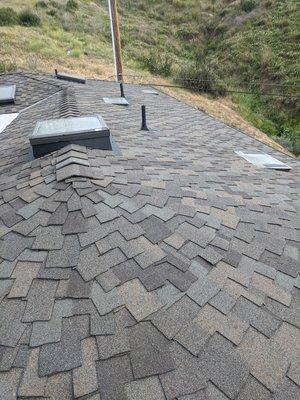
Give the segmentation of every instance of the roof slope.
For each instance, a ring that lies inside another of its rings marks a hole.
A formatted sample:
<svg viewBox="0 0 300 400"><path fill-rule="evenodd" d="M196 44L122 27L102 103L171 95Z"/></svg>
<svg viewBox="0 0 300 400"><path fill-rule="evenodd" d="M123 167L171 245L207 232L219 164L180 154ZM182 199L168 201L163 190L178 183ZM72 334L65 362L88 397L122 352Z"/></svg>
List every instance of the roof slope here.
<svg viewBox="0 0 300 400"><path fill-rule="evenodd" d="M156 96L146 95L139 86L126 86L126 93L131 105L125 108L103 104L101 97L119 92L115 85L96 81L82 85L52 82L56 85L55 94L51 89L42 96L45 100L22 112L1 135L0 166L0 399L24 398L116 400L295 399L299 396L299 288L299 247L300 241L299 162L283 155L202 113L163 94ZM101 113L110 128L118 149L116 154L73 145L40 159L32 160L28 138L37 120L53 117ZM233 154L236 148L265 151L293 166L291 173L258 169ZM140 132L140 104L148 105L149 123L155 130L150 133ZM22 78L29 86L33 76L15 74L9 80ZM48 88L52 86L48 77L34 76Z"/></svg>

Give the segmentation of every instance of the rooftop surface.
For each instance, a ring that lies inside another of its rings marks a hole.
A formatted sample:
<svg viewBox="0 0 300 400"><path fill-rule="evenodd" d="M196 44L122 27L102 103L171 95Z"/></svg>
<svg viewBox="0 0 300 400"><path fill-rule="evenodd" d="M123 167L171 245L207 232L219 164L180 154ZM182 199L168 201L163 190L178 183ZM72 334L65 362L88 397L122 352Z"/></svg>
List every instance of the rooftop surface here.
<svg viewBox="0 0 300 400"><path fill-rule="evenodd" d="M16 104L1 106L0 113L21 113L0 135L0 399L165 400L294 400L300 397L300 297L299 258L300 236L300 163L200 112L162 93L157 96L144 93L142 87L127 84L125 89L130 105L126 107L104 104L103 97L119 96L119 88L113 83L89 81L84 85L60 81L41 75L18 73L0 76L0 84L17 84ZM110 128L115 144L115 152L95 150L73 145L39 159L33 159L28 139L37 121L43 119L100 114ZM290 172L259 169L236 155L236 149L265 152L290 165ZM147 105L149 132L140 132L140 104Z"/></svg>

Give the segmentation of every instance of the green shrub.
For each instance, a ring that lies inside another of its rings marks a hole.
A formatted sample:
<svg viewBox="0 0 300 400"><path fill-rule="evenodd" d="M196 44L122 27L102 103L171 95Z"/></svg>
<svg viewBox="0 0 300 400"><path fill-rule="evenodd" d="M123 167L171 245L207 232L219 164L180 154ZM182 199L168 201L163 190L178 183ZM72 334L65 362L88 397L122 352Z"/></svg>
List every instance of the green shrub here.
<svg viewBox="0 0 300 400"><path fill-rule="evenodd" d="M4 62L0 62L0 73L5 73L15 71L17 68L16 64L13 62L6 63Z"/></svg>
<svg viewBox="0 0 300 400"><path fill-rule="evenodd" d="M66 10L71 12L77 10L78 8L78 4L76 0L68 0L66 4Z"/></svg>
<svg viewBox="0 0 300 400"><path fill-rule="evenodd" d="M57 16L57 13L55 9L50 9L52 10L48 10L46 13L50 16L54 16L53 17Z"/></svg>
<svg viewBox="0 0 300 400"><path fill-rule="evenodd" d="M14 25L18 23L18 16L16 12L11 8L10 7L6 7L4 8L0 8L0 26L5 26Z"/></svg>
<svg viewBox="0 0 300 400"><path fill-rule="evenodd" d="M40 17L29 9L23 11L21 11L19 15L19 22L21 25L28 26L39 26L41 23Z"/></svg>
<svg viewBox="0 0 300 400"><path fill-rule="evenodd" d="M40 9L44 9L48 7L46 2L44 0L41 0L37 1L37 2L35 6L37 9L42 8Z"/></svg>
<svg viewBox="0 0 300 400"><path fill-rule="evenodd" d="M211 67L204 60L189 65L182 68L177 75L175 79L179 84L184 86L195 91L210 93L214 95L225 95L226 94L224 83L221 83Z"/></svg>
<svg viewBox="0 0 300 400"><path fill-rule="evenodd" d="M246 12L250 12L258 5L257 0L241 0L241 9Z"/></svg>
<svg viewBox="0 0 300 400"><path fill-rule="evenodd" d="M164 76L166 77L171 75L173 62L169 54L164 54L164 52L163 51L159 52L150 51L147 55L141 56L139 60L143 67L153 74L158 75Z"/></svg>

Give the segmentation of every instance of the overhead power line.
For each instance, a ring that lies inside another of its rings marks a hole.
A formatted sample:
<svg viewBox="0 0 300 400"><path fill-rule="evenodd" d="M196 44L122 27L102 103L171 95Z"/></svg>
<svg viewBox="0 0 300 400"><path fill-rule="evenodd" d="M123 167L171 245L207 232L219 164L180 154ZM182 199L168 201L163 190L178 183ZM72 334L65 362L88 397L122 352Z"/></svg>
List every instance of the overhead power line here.
<svg viewBox="0 0 300 400"><path fill-rule="evenodd" d="M254 80L252 81L231 81L234 83L238 85L246 86L247 85L258 85L274 87L283 87L300 88L300 85L288 84L267 83L262 81ZM212 80L197 79L193 79L181 77L177 77L172 79L175 81L191 82L196 83L207 83L216 84L216 82ZM148 78L142 75L123 75L124 77L141 78ZM225 82L219 80L219 82L225 84ZM111 78L114 76L110 76L107 78Z"/></svg>
<svg viewBox="0 0 300 400"><path fill-rule="evenodd" d="M202 86L187 87L187 86L172 84L161 84L154 82L134 82L134 84L138 84L142 86L162 87L169 88L188 89L192 89L199 92L210 93L220 93L218 92L229 93L244 94L248 95L261 96L273 97L284 98L299 98L300 94L273 93L263 92L257 92L259 91L254 92L242 90L234 89L227 89L215 87L209 88L205 88ZM112 82L114 81L104 80L107 82ZM210 81L201 81L204 82L208 82L215 83Z"/></svg>

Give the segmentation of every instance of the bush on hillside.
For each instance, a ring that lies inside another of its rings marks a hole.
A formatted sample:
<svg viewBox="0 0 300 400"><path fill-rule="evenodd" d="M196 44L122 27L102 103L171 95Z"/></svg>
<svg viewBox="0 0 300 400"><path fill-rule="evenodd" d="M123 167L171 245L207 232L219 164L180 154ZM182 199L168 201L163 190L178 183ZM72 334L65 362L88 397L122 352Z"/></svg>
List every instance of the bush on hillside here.
<svg viewBox="0 0 300 400"><path fill-rule="evenodd" d="M257 0L241 0L241 9L246 12L251 12L258 4Z"/></svg>
<svg viewBox="0 0 300 400"><path fill-rule="evenodd" d="M23 11L21 11L19 15L19 22L21 25L28 26L39 26L41 23L40 17L29 9Z"/></svg>
<svg viewBox="0 0 300 400"><path fill-rule="evenodd" d="M0 8L0 26L5 26L14 25L18 23L18 16L16 12L11 8L10 7L6 7L4 8Z"/></svg>
<svg viewBox="0 0 300 400"><path fill-rule="evenodd" d="M66 4L66 10L72 12L78 9L78 4L76 0L68 0Z"/></svg>
<svg viewBox="0 0 300 400"><path fill-rule="evenodd" d="M214 95L225 95L225 87L223 83L221 83L211 67L203 60L202 62L198 62L183 67L176 76L176 80L179 84L184 86L195 91L210 93Z"/></svg>
<svg viewBox="0 0 300 400"><path fill-rule="evenodd" d="M4 62L0 61L0 73L5 73L15 71L17 68L16 64L13 62Z"/></svg>
<svg viewBox="0 0 300 400"><path fill-rule="evenodd" d="M48 15L53 17L57 16L57 11L54 9L50 9L52 10L49 10L46 12Z"/></svg>
<svg viewBox="0 0 300 400"><path fill-rule="evenodd" d="M46 2L43 0L39 0L40 1L37 1L35 6L38 10L38 8L44 9L48 7Z"/></svg>
<svg viewBox="0 0 300 400"><path fill-rule="evenodd" d="M142 56L140 56L140 61L143 67L153 74L158 75L164 76L166 77L171 75L173 62L169 54L165 54L162 52L158 53L158 52L151 51L147 54Z"/></svg>

